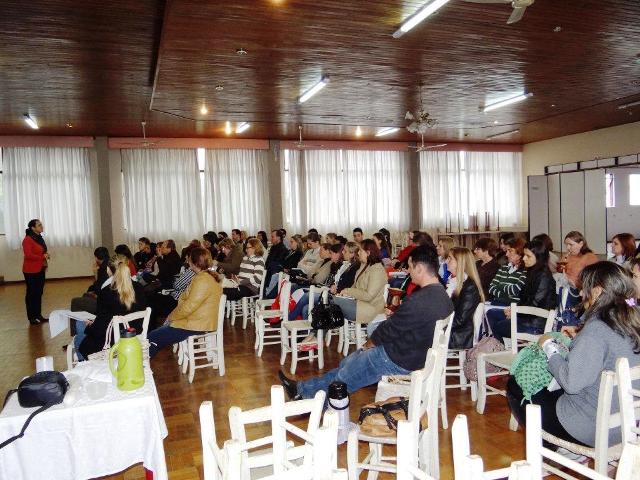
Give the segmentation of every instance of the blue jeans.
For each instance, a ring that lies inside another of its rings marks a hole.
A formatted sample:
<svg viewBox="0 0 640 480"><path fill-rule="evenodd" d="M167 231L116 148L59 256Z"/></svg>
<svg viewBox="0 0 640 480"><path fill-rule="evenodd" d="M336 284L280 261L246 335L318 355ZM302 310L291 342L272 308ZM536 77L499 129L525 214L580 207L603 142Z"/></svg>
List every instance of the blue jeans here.
<svg viewBox="0 0 640 480"><path fill-rule="evenodd" d="M313 398L316 392L322 390L327 392L330 384L335 381L341 381L346 383L348 392L352 393L362 388L377 383L385 375L405 375L411 372L399 366L390 360L382 345L365 350L358 350L350 354L340 362L339 367L332 370L321 376L297 383L297 393L304 398Z"/></svg>
<svg viewBox="0 0 640 480"><path fill-rule="evenodd" d="M205 332L202 332L176 328L167 325L154 330L148 334L148 338L150 345L149 352L150 358L153 358L162 348L182 341L193 335L198 335Z"/></svg>
<svg viewBox="0 0 640 480"><path fill-rule="evenodd" d="M295 308L289 312L289 320L295 320L299 315L303 319L307 319L309 312L309 292L306 292L298 301ZM313 303L317 305L320 301L320 296L315 293Z"/></svg>
<svg viewBox="0 0 640 480"><path fill-rule="evenodd" d="M76 333L73 340L74 344L74 349L76 353L78 360L82 361L86 360L80 352L80 345L86 336L84 332L87 324L86 322L79 320L74 320L75 324L75 329Z"/></svg>
<svg viewBox="0 0 640 480"><path fill-rule="evenodd" d="M264 298L267 299L275 299L277 295L278 291L278 276L279 275L276 274L272 275L269 283L265 288L265 293Z"/></svg>
<svg viewBox="0 0 640 480"><path fill-rule="evenodd" d="M345 319L356 321L357 301L354 299L335 296L333 298L334 303L340 307L343 313Z"/></svg>

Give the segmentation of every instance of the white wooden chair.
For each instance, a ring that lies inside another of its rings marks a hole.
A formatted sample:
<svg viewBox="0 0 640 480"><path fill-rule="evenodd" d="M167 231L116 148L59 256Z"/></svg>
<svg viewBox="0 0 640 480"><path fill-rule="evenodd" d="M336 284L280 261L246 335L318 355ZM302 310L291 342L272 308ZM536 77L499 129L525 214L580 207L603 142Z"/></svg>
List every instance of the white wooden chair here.
<svg viewBox="0 0 640 480"><path fill-rule="evenodd" d="M151 312L151 308L149 306L144 310L135 312L122 316L113 317L113 330L114 344L120 340L120 325L142 319L143 320L142 329L142 333L137 336L141 342L146 341L148 332ZM70 371L78 362L77 353L74 346L75 336L74 336L66 348L66 352L67 366Z"/></svg>
<svg viewBox="0 0 640 480"><path fill-rule="evenodd" d="M281 336L281 351L280 364L284 365L288 353L291 353L291 363L290 372L294 375L297 367L298 360L307 360L310 362L317 358L319 370L324 367L324 353L323 330L317 330L314 345L316 349L310 349L306 351L299 351L302 344L300 341L312 333L312 312L314 305L314 299L316 295L321 295L326 298L328 291L326 288L318 287L311 285L309 292L309 308L307 320L284 320L281 324L280 330Z"/></svg>
<svg viewBox="0 0 640 480"><path fill-rule="evenodd" d="M356 350L361 348L367 342L367 325L361 324L353 320L346 319L342 328L342 335L338 342L339 346L342 345L342 352L344 356L348 355L350 346L354 345ZM377 323L386 320L386 315L382 313L374 318L371 323ZM387 282L384 288L383 295L385 306L388 296L389 286Z"/></svg>
<svg viewBox="0 0 640 480"><path fill-rule="evenodd" d="M519 314L525 314L532 315L537 317L546 318L544 332L550 332L555 319L555 310L547 310L534 307L522 306L512 303L511 306L511 333L510 348L505 351L490 353L482 353L477 356L477 372L478 376L477 387L478 395L476 409L478 413L483 414L486 403L486 397L489 395L499 395L506 396L506 391L488 384L487 379L486 365L490 364L503 369L499 372L490 374L492 376L501 376L508 375L510 368L518 353L518 347L530 343L537 342L540 335L517 332L517 318ZM514 417L511 416L509 427L512 430L517 430L517 423Z"/></svg>
<svg viewBox="0 0 640 480"><path fill-rule="evenodd" d="M284 449L286 461L309 466L313 456L313 450L311 445L307 440L315 435L320 425L325 398L324 391L317 392L315 398L288 402L284 402L284 390L280 385L271 387L271 405L250 410L244 411L235 406L229 409L229 421L232 439L239 441L244 446L242 454L242 480L249 480L254 476L277 473L279 467L274 469L274 461L282 462ZM279 443L286 434L282 425L287 417L294 417L301 415L309 415L306 430L293 428L298 439L302 438L303 442L287 442L286 447ZM272 434L268 436L251 440L247 439L247 426L269 422L272 424ZM303 438L297 434L303 432L309 437Z"/></svg>
<svg viewBox="0 0 640 480"><path fill-rule="evenodd" d="M257 351L257 355L261 357L264 345L281 345L281 340L280 323L272 326L268 320L274 320L277 322L282 322L288 320L289 306L289 302L291 291L291 282L287 280L283 284L279 293L280 303L280 309L274 310L261 309L256 311L255 316L256 339L254 347Z"/></svg>
<svg viewBox="0 0 640 480"><path fill-rule="evenodd" d="M336 469L337 437L338 420L335 412L329 412L325 415L323 426L317 429L313 436L286 422L283 415L272 416L272 439L273 447L270 452L273 473L262 478L277 480L291 479L302 480L347 480L346 471ZM203 449L203 466L205 480L241 479L248 466L242 460L253 442L242 442L237 439L228 440L222 449L218 446L215 429L212 402L201 403L200 410L201 438ZM291 464L286 456L290 442L286 442L286 432L290 430L294 430L294 435L298 434L303 435L312 448L312 461L298 465Z"/></svg>
<svg viewBox="0 0 640 480"><path fill-rule="evenodd" d="M435 478L439 478L438 407L438 402L446 352L443 346L430 349L427 355L425 369L412 372L411 377L408 413L408 420L416 426L420 425L420 419L426 415L427 421L427 428L419 433L418 451L421 467L425 469L427 473ZM378 472L397 473L397 457L382 456L382 449L384 445L397 445L397 437L372 437L364 434L358 429L354 429L349 433L347 451L347 464L350 480L358 479L362 470L369 470L368 478L373 480L377 478ZM369 446L369 452L363 461L359 462L358 446L360 441L368 442Z"/></svg>
<svg viewBox="0 0 640 480"><path fill-rule="evenodd" d="M463 367L466 360L466 350L462 349L448 349L447 364L445 368L445 376L444 381L445 385L444 389L455 389L459 388L464 391L469 387L471 391L471 398L474 403L477 399L477 383L466 378ZM473 334L473 345L477 345L479 332L484 314L484 304L480 303L474 312L473 321L474 325ZM446 377L457 378L459 383L451 384L446 383ZM449 360L453 361L454 365L449 365ZM444 392L443 396L447 394Z"/></svg>
<svg viewBox="0 0 640 480"><path fill-rule="evenodd" d="M264 291L264 287L266 276L265 272L263 272L258 295L243 297L239 300L229 300L227 303L227 310L231 325L234 326L237 315L242 315L243 325L243 329L246 329L248 321L254 319L253 315L257 301L263 300Z"/></svg>
<svg viewBox="0 0 640 480"><path fill-rule="evenodd" d="M627 358L622 357L617 360L616 365L616 376L618 396L620 408L622 436L622 443L640 443L640 429L638 423L640 420L640 389L634 388L633 383L640 381L640 366L630 368L629 363Z"/></svg>
<svg viewBox="0 0 640 480"><path fill-rule="evenodd" d="M179 355L179 363L182 367L182 373L190 372L188 373L189 384L193 382L196 369L210 367L214 369L218 369L220 377L225 375L225 367L223 334L226 296L222 295L220 299L217 328L216 331L208 332L198 335L189 336L186 340L180 342ZM203 364L197 363L204 360Z"/></svg>

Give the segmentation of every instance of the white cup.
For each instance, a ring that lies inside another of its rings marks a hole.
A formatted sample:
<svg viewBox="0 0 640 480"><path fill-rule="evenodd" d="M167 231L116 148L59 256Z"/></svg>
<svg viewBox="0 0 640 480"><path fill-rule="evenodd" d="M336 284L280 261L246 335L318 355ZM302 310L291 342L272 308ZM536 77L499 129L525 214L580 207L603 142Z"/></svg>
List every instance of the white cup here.
<svg viewBox="0 0 640 480"><path fill-rule="evenodd" d="M108 384L104 382L89 382L85 384L85 388L88 396L91 400L97 400L102 398L106 395L107 391Z"/></svg>
<svg viewBox="0 0 640 480"><path fill-rule="evenodd" d="M49 371L53 371L54 369L54 364L53 357L51 356L43 356L45 357L40 357L36 359L36 372Z"/></svg>

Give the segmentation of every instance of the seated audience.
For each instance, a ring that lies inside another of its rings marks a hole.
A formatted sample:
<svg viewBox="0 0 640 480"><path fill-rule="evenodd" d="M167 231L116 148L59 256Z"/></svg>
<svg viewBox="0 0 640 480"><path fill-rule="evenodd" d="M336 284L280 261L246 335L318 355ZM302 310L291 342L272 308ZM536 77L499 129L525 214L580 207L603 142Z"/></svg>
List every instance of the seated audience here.
<svg viewBox="0 0 640 480"><path fill-rule="evenodd" d="M78 328L74 340L79 359L85 359L91 354L102 350L105 343L107 328L113 316L124 315L145 309L147 305L145 296L141 285L137 282L132 281L128 265L128 259L120 255L116 255L110 258L107 269L109 277L98 293L96 312L96 318L92 321L86 323L82 332ZM139 334L142 330L142 320L130 324Z"/></svg>
<svg viewBox="0 0 640 480"><path fill-rule="evenodd" d="M159 244L158 249L158 256L156 261L158 268L157 278L160 283L162 288L166 289L171 288L175 280L175 276L179 274L182 263L179 255L176 250L176 246L174 240L169 239Z"/></svg>
<svg viewBox="0 0 640 480"><path fill-rule="evenodd" d="M500 267L495 257L497 253L498 247L497 243L491 238L483 237L478 239L475 244L473 250L476 260L477 258L476 266L480 279L482 285L485 298L489 298L489 286L498 271Z"/></svg>
<svg viewBox="0 0 640 480"><path fill-rule="evenodd" d="M556 284L548 266L549 260L548 251L545 244L540 240L533 240L525 245L523 259L526 275L525 283L519 295L520 300L516 303L520 306L528 306L540 308L547 310L554 309L557 305ZM495 311L492 317L491 325L494 337L502 341L503 337L511 338L511 310L509 306L502 312L504 316L500 317L500 310ZM528 315L518 315L517 331L534 334L543 334L546 320L547 319Z"/></svg>
<svg viewBox="0 0 640 480"><path fill-rule="evenodd" d="M380 251L381 259L390 259L390 248L384 235L379 232L373 233L373 239L377 246Z"/></svg>
<svg viewBox="0 0 640 480"><path fill-rule="evenodd" d="M633 281L636 287L637 292L636 295L636 300L640 299L640 257L635 257L629 260L629 268L631 272ZM640 306L640 301L635 303Z"/></svg>
<svg viewBox="0 0 640 480"><path fill-rule="evenodd" d="M114 252L116 254L125 256L128 260L128 264L130 272L132 277L136 276L137 272L136 262L135 264L134 258L128 246L124 244L116 245Z"/></svg>
<svg viewBox="0 0 640 480"><path fill-rule="evenodd" d="M308 276L312 275L317 269L318 263L323 259L320 259L320 236L316 233L312 232L307 235L307 243L308 249L304 254L302 258L298 264L297 268L301 270Z"/></svg>
<svg viewBox="0 0 640 480"><path fill-rule="evenodd" d="M221 231L217 234L220 240L229 237L227 233L225 231Z"/></svg>
<svg viewBox="0 0 640 480"><path fill-rule="evenodd" d="M557 265L559 258L554 252L554 247L553 242L549 235L545 234L539 234L532 238L532 240L540 240L543 242L549 253L549 269L553 275L554 274L557 273Z"/></svg>
<svg viewBox="0 0 640 480"><path fill-rule="evenodd" d="M330 290L333 295L341 292L346 288L350 287L354 284L357 273L361 265L359 257L360 247L356 242L347 242L342 251L343 259L343 267L338 272L335 277L333 285L331 285Z"/></svg>
<svg viewBox="0 0 640 480"><path fill-rule="evenodd" d="M637 294L628 272L611 262L599 262L585 267L580 274L584 311L582 327L567 329L566 333L573 338L567 355L562 354L562 349L550 335L543 335L538 342L548 359L548 369L561 389L553 391L544 388L531 397L531 403L541 405L542 427L547 433L567 441L592 447L595 445L596 421L601 375L603 371L614 371L617 358L628 358L631 368L640 364L640 311L629 303ZM522 390L512 376L507 385L507 399L512 412L521 425L525 425L526 403ZM608 445L615 445L621 442L620 428L608 429ZM613 401L612 413L618 410L617 401ZM634 388L640 388L640 382L634 382Z"/></svg>
<svg viewBox="0 0 640 480"><path fill-rule="evenodd" d="M186 266L187 269L188 267L188 260L190 253L192 249L197 247L201 247L201 242L197 239L193 239L187 246L182 249L181 254L181 260L182 264Z"/></svg>
<svg viewBox="0 0 640 480"><path fill-rule="evenodd" d="M219 253L217 247L218 242L221 240L215 232L209 231L203 235L203 240L202 245L205 249L209 251L212 259L216 259Z"/></svg>
<svg viewBox="0 0 640 480"><path fill-rule="evenodd" d="M624 266L625 268L629 268L629 262L635 255L636 245L634 236L629 233L621 233L614 236L612 240L612 249L613 257L611 260L620 265Z"/></svg>
<svg viewBox="0 0 640 480"><path fill-rule="evenodd" d="M285 258L283 262L283 271L288 274L290 270L297 267L303 256L303 249L305 242L300 235L294 235L289 241L290 247Z"/></svg>
<svg viewBox="0 0 640 480"><path fill-rule="evenodd" d="M507 240L507 249L506 254L508 261L507 265L500 268L491 282L489 286L489 293L491 297L492 304L506 306L513 302L518 302L520 299L520 293L526 281L526 273L524 269L523 261L525 241L521 238L513 238Z"/></svg>
<svg viewBox="0 0 640 480"><path fill-rule="evenodd" d="M85 294L81 297L72 298L70 309L72 311L84 311L95 314L97 307L97 296L104 283L109 277L107 270L109 259L109 253L107 247L99 247L94 250L94 257L95 261L93 266L95 278L94 282L88 288Z"/></svg>
<svg viewBox="0 0 640 480"><path fill-rule="evenodd" d="M291 248L289 239L287 236L287 232L284 228L280 228L282 229L279 229L282 237L282 242L289 251Z"/></svg>
<svg viewBox="0 0 640 480"><path fill-rule="evenodd" d="M396 268L405 268L407 260L410 253L416 245L414 242L414 238L421 232L417 231L410 231L408 234L408 242L407 246L402 249L398 254L396 258L392 259L392 265Z"/></svg>
<svg viewBox="0 0 640 480"><path fill-rule="evenodd" d="M337 238L337 242L344 246L347 244L348 240L346 237L339 235Z"/></svg>
<svg viewBox="0 0 640 480"><path fill-rule="evenodd" d="M450 285L453 284L453 290L451 296L454 307L454 313L449 348L456 349L468 349L473 346L474 336L474 316L477 306L485 300L480 279L475 264L474 256L468 248L462 247L454 247L449 252L447 260L448 268L451 273Z"/></svg>
<svg viewBox="0 0 640 480"><path fill-rule="evenodd" d="M224 256L224 262L213 261L213 265L217 267L217 272L225 275L228 279L240 272L240 267L244 256L242 246L236 243L231 238L225 238L220 241L218 245Z"/></svg>
<svg viewBox="0 0 640 480"><path fill-rule="evenodd" d="M437 247L437 251L439 258L439 269L438 273L444 285L447 284L450 273L448 270L446 261L449 254L449 250L455 246L455 242L453 238L449 236L440 236L438 242Z"/></svg>
<svg viewBox="0 0 640 480"><path fill-rule="evenodd" d="M271 248L269 249L265 264L265 285L270 285L271 277L283 270L284 261L288 254L288 250L284 244L281 230L273 230L271 233Z"/></svg>
<svg viewBox="0 0 640 480"><path fill-rule="evenodd" d="M137 271L144 270L145 266L149 260L153 257L151 250L151 244L150 240L146 237L142 237L138 239L138 245L139 251L134 255L134 259L136 266Z"/></svg>
<svg viewBox="0 0 640 480"><path fill-rule="evenodd" d="M504 266L509 262L506 256L506 252L508 247L507 242L511 240L516 238L514 234L510 232L500 234L499 239L499 249L495 257L500 267Z"/></svg>
<svg viewBox="0 0 640 480"><path fill-rule="evenodd" d="M186 339L193 335L217 330L219 303L221 299L222 289L219 277L216 273L209 271L212 265L212 259L208 250L201 248L196 248L191 251L189 260L190 268L195 274L189 286L179 298L177 305L167 318L168 323L150 333L148 338L150 345L149 353L152 358L163 348Z"/></svg>
<svg viewBox="0 0 640 480"><path fill-rule="evenodd" d="M228 300L238 300L244 297L254 296L258 295L264 271L263 245L257 238L252 238L248 241L246 254L243 258L238 275L231 278L237 283L237 287L231 287L223 289Z"/></svg>
<svg viewBox="0 0 640 480"><path fill-rule="evenodd" d="M231 234L231 241L232 239L234 243L238 244L242 244L242 235L240 230L238 229L232 229Z"/></svg>
<svg viewBox="0 0 640 480"><path fill-rule="evenodd" d="M331 269L332 247L334 246L328 243L322 243L320 250L320 260L316 265L316 270L310 275L308 284L324 285L327 278ZM340 250L341 252L341 245Z"/></svg>
<svg viewBox="0 0 640 480"><path fill-rule="evenodd" d="M356 274L353 286L344 289L334 297L335 303L341 307L345 319L353 320L360 324L368 324L379 314L384 312L384 290L387 283L387 273L383 266L378 247L372 239L364 239L361 244L359 255L361 266Z"/></svg>
<svg viewBox="0 0 640 480"><path fill-rule="evenodd" d="M340 362L338 367L321 376L297 382L279 372L280 379L289 397L293 399L306 398L313 398L316 392L322 390L326 392L330 384L335 381L346 382L348 392L352 393L366 386L375 384L385 375L408 374L414 370L424 368L427 350L432 346L435 325L436 321L447 317L453 310L452 304L438 278L438 262L436 250L425 246L414 249L409 256L409 272L414 282L422 287L404 302L393 315L379 325L362 348L352 353ZM372 240L364 240L363 245L365 268L373 266L365 264L370 256L376 254L377 262L372 265L377 266L382 270L376 245Z"/></svg>
<svg viewBox="0 0 640 480"><path fill-rule="evenodd" d="M598 258L588 246L585 238L580 232L572 231L566 235L564 242L567 250L567 254L563 259L565 263L564 272L567 280L572 287L576 287L578 279L582 270L587 266L598 262Z"/></svg>
<svg viewBox="0 0 640 480"><path fill-rule="evenodd" d="M268 248L268 240L267 235L265 231L259 231L257 234L257 239L262 243L263 249L265 252Z"/></svg>
<svg viewBox="0 0 640 480"><path fill-rule="evenodd" d="M352 233L353 235L353 241L358 244L362 242L364 238L362 229L359 227L355 227L357 228L354 228Z"/></svg>
<svg viewBox="0 0 640 480"><path fill-rule="evenodd" d="M182 293L187 289L196 273L191 267L189 260L190 256L187 260L187 267L173 283L173 287L167 295L162 292L157 292L151 295L149 299L149 305L152 309L149 330L153 330L158 327L159 319L163 319L167 317L172 310L176 308L179 299ZM193 250L200 247L193 247L189 252L189 256ZM224 240L230 241L228 238Z"/></svg>
<svg viewBox="0 0 640 480"><path fill-rule="evenodd" d="M333 245L339 242L337 239L338 237L336 233L331 232L326 234L326 243Z"/></svg>

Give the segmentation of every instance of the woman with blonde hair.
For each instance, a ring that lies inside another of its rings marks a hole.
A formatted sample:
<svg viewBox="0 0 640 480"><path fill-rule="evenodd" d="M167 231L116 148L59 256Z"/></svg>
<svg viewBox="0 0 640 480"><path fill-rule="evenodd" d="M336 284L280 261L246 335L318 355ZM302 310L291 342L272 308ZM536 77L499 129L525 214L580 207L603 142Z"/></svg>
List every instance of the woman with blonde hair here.
<svg viewBox="0 0 640 480"><path fill-rule="evenodd" d="M141 285L137 282L132 281L129 268L129 259L123 255L115 255L110 258L107 270L109 277L101 286L97 298L96 318L92 321L88 322L83 332L77 333L74 341L79 359L85 359L88 355L100 351L105 344L107 328L113 316L119 316L146 309L147 302ZM138 333L142 333L142 320L130 324Z"/></svg>
<svg viewBox="0 0 640 480"><path fill-rule="evenodd" d="M449 255L449 251L455 246L455 242L453 238L449 236L440 236L437 243L436 250L438 255L439 261L439 269L438 273L445 285L448 280L451 273L447 265L447 260Z"/></svg>
<svg viewBox="0 0 640 480"><path fill-rule="evenodd" d="M478 305L485 300L482 286L476 266L476 261L472 252L467 247L455 247L450 249L447 258L447 264L451 277L450 283L452 287L451 298L454 305L454 315L449 348L458 349L470 349L473 345L474 325L473 320L474 314Z"/></svg>
<svg viewBox="0 0 640 480"><path fill-rule="evenodd" d="M226 295L228 300L238 300L244 297L254 296L259 294L260 287L265 270L265 262L263 257L264 251L262 242L256 238L250 238L247 243L246 254L243 258L238 275L231 278L237 283L237 287L233 287L225 288L223 293Z"/></svg>
<svg viewBox="0 0 640 480"><path fill-rule="evenodd" d="M150 347L149 351L150 357L154 357L162 348L184 340L190 336L216 330L218 325L218 310L222 292L222 288L219 275L209 270L213 262L210 254L206 249L197 247L192 250L189 257L189 268L196 273L188 288L180 297L176 307L167 318L168 323L149 334Z"/></svg>

